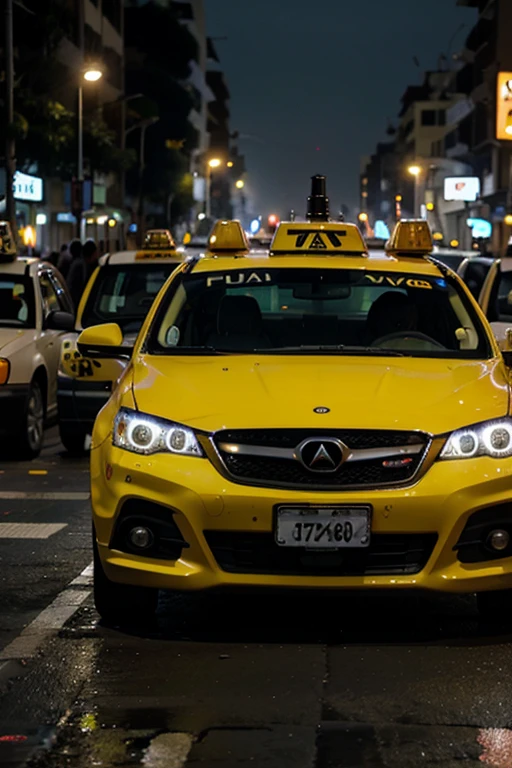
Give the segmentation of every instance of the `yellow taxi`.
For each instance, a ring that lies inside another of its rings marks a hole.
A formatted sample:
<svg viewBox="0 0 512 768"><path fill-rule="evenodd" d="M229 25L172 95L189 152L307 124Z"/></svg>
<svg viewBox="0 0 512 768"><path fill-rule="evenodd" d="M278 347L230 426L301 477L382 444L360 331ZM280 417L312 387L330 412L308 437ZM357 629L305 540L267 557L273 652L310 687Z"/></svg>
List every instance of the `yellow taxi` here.
<svg viewBox="0 0 512 768"><path fill-rule="evenodd" d="M84 359L77 350L76 342L80 331L93 325L109 322L116 322L122 330L124 345L132 345L156 295L169 276L184 259L184 254L177 249L170 232L166 230L150 230L145 236L143 249L136 251L124 251L102 256L87 285L77 311L75 330L64 337L61 347L57 392L60 437L65 448L71 453L81 453L85 448L87 436L91 434L96 416L110 396L113 384L118 379L126 364L126 358L122 356L115 360L102 358Z"/></svg>
<svg viewBox="0 0 512 768"><path fill-rule="evenodd" d="M401 221L384 252L369 253L355 224L329 222L322 178L315 178L307 222L280 223L267 256L250 256L240 229L232 250L214 251L221 236L238 231L235 223L218 224L209 256L180 266L161 291L145 321L117 387L95 423L91 455L96 607L105 620L141 619L154 612L159 589L180 591L255 587L303 588L325 590L393 588L479 594L481 610L491 616L512 603L512 421L510 415L510 353L500 351L486 320L467 288L452 271L429 257L433 245L426 221ZM77 344L83 355L124 355L121 327L113 323L84 330Z"/></svg>

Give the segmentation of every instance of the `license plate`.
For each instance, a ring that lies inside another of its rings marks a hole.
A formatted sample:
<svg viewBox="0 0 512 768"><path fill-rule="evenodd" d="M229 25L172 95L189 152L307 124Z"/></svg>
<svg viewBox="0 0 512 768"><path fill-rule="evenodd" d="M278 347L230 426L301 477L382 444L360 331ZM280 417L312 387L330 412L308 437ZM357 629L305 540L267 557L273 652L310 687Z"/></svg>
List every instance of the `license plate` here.
<svg viewBox="0 0 512 768"><path fill-rule="evenodd" d="M277 511L276 534L276 541L279 546L288 547L300 547L310 549L364 548L369 546L370 536L371 507L366 506L345 506L325 507L279 507Z"/></svg>

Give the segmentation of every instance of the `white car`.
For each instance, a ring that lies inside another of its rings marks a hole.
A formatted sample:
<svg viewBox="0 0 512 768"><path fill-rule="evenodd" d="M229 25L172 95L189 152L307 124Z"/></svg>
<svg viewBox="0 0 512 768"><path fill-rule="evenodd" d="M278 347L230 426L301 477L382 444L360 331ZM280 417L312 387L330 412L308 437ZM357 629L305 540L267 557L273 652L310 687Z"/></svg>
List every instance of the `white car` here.
<svg viewBox="0 0 512 768"><path fill-rule="evenodd" d="M60 273L50 263L28 258L15 258L8 261L0 261L0 436L2 449L17 457L29 459L37 456L42 448L44 425L57 417L57 374L60 356L61 338L64 332L75 326L72 302Z"/></svg>

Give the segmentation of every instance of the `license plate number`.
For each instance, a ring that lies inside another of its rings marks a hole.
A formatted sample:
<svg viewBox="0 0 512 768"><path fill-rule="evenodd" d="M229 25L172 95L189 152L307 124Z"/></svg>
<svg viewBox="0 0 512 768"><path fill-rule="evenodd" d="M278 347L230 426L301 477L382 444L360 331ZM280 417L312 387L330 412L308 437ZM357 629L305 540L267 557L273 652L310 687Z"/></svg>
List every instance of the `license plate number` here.
<svg viewBox="0 0 512 768"><path fill-rule="evenodd" d="M346 507L281 507L277 509L276 541L279 546L288 547L300 547L310 549L364 548L369 546L370 540L370 526L371 512L370 507Z"/></svg>

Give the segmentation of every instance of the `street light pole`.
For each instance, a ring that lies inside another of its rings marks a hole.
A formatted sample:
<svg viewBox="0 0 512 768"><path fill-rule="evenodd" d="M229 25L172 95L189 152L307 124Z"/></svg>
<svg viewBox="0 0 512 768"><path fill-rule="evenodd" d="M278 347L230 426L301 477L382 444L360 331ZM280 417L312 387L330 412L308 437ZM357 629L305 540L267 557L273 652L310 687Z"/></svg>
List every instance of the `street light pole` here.
<svg viewBox="0 0 512 768"><path fill-rule="evenodd" d="M14 111L14 65L13 42L13 9L12 0L6 0L5 7L5 46L6 64L5 68L6 90L6 126L7 134L5 150L5 187L6 217L10 224L15 243L17 239L16 214L13 189L15 169L15 141L13 135Z"/></svg>
<svg viewBox="0 0 512 768"><path fill-rule="evenodd" d="M143 233L144 201L144 180L145 158L145 139L146 129L158 122L160 118L155 116L144 120L125 130L125 138L134 131L139 129L141 130L139 150L139 164L138 171L139 183L137 207L137 219L138 241L142 242ZM137 96L131 97L136 98Z"/></svg>
<svg viewBox="0 0 512 768"><path fill-rule="evenodd" d="M211 216L211 168L209 164L207 164L206 177L205 200L205 215L207 220L209 220Z"/></svg>
<svg viewBox="0 0 512 768"><path fill-rule="evenodd" d="M219 167L222 163L221 159L216 158L212 158L207 162L206 171L206 178L205 201L205 216L207 220L211 218L211 192L212 174L212 170Z"/></svg>
<svg viewBox="0 0 512 768"><path fill-rule="evenodd" d="M84 175L83 162L83 88L80 82L78 89L78 112L77 110L78 118L78 163L77 172L78 180L80 184L83 182Z"/></svg>
<svg viewBox="0 0 512 768"><path fill-rule="evenodd" d="M97 82L103 75L102 70L97 66L90 66L81 71L78 88L77 129L78 148L77 169L77 178L78 190L76 210L77 226L77 236L81 238L81 219L83 207L83 193L84 171L83 148L83 88L82 79L91 82Z"/></svg>
<svg viewBox="0 0 512 768"><path fill-rule="evenodd" d="M419 210L419 188L420 176L423 169L418 165L413 165L408 168L409 173L414 176L414 217L419 218L421 214Z"/></svg>

